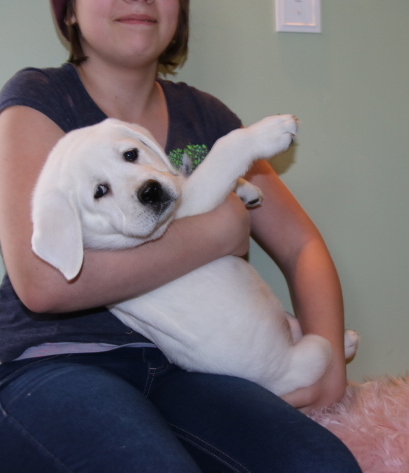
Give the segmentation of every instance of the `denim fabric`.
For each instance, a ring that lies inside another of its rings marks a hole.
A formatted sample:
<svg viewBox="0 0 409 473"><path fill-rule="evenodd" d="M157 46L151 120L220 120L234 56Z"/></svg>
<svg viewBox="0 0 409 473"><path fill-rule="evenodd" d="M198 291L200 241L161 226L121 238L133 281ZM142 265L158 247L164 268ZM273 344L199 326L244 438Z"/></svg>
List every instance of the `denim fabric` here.
<svg viewBox="0 0 409 473"><path fill-rule="evenodd" d="M346 447L331 434L266 390L252 383L238 378L186 372L169 363L157 348L122 348L111 352L67 355L23 360L0 365L0 473L106 473L185 473L206 472L211 473L232 472L273 473L357 473L361 471Z"/></svg>

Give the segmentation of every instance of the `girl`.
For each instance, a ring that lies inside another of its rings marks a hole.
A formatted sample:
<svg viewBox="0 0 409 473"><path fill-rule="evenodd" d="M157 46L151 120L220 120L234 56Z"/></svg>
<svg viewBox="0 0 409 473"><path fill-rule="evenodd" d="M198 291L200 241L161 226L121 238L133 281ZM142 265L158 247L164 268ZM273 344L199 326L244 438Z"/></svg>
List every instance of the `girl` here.
<svg viewBox="0 0 409 473"><path fill-rule="evenodd" d="M8 82L0 97L0 238L7 272L0 293L0 425L1 441L0 460L4 473L39 472L229 472L359 472L359 468L347 449L338 440L293 407L306 411L338 401L345 389L342 299L337 275L320 234L266 161L257 163L247 177L264 191L264 205L248 213L235 195L211 213L175 221L162 238L134 249L114 252L87 250L82 272L75 281L68 283L58 272L32 254L30 208L32 190L45 159L57 140L70 130L96 123L109 116L148 127L177 165L181 153L188 149L194 168L217 138L242 125L237 117L218 100L184 84L177 84L158 78L158 72L172 72L185 61L187 55L189 0L53 0L52 5L58 26L71 45L70 61L58 69L24 69ZM305 333L317 333L330 339L335 352L331 368L317 384L286 396L286 402L254 384L237 378L185 372L170 364L151 342L121 324L104 307L155 288L217 258L230 254L241 256L247 252L250 229L255 238L278 263L289 282L295 309Z"/></svg>

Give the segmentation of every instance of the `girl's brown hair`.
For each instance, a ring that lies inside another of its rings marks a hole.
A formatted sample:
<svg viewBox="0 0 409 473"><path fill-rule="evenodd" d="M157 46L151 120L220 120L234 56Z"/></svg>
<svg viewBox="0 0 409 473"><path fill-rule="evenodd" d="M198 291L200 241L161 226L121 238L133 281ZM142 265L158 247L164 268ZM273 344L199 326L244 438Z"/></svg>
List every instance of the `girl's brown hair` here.
<svg viewBox="0 0 409 473"><path fill-rule="evenodd" d="M159 58L158 63L158 72L163 75L175 73L176 69L182 66L186 60L188 55L189 27L189 0L179 0L180 7L178 25L176 32L172 40L166 49ZM64 36L68 39L70 46L70 51L69 62L73 64L78 65L87 60L82 48L81 41L81 33L77 23L71 23L70 19L75 17L75 0L67 0L64 18L64 28L60 27Z"/></svg>

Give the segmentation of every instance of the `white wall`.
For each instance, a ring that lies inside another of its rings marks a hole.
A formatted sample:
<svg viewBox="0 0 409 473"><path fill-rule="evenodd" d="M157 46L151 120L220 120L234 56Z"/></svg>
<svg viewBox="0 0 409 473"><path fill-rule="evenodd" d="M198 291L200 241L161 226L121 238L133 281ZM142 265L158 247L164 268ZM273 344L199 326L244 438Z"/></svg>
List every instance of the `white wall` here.
<svg viewBox="0 0 409 473"><path fill-rule="evenodd" d="M406 182L409 176L409 159L407 146L409 98L408 88L409 64L407 52L409 48L409 2L405 0L323 0L323 34L275 33L273 25L273 0L192 0L192 28L191 59L177 78L217 95L239 114L246 124L272 113L295 113L302 121L298 145L293 153L287 154L274 162L285 181L319 226L335 259L344 289L347 325L356 329L363 335L358 357L349 368L349 376L354 379L387 373L404 374L409 366L409 345L406 341L409 333L409 254L407 247L409 232L409 188ZM46 0L0 0L0 86L17 70L27 65L42 66L58 65L66 59L66 51L56 38ZM261 250L253 246L252 261L289 308L288 294L283 279Z"/></svg>

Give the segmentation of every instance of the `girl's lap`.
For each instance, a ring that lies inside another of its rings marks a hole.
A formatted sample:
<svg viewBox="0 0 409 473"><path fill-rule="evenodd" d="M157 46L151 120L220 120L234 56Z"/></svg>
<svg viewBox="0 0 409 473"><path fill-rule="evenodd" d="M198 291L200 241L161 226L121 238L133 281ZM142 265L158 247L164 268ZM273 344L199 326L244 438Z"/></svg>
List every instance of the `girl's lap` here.
<svg viewBox="0 0 409 473"><path fill-rule="evenodd" d="M315 472L360 471L345 446L330 433L263 388L239 378L186 372L168 363L158 349L120 349L107 353L60 356L49 359L27 360L1 367L4 386L0 388L2 444L2 451L8 454L1 461L3 465L10 465L6 472L37 471L119 472L123 471L212 472Z"/></svg>

